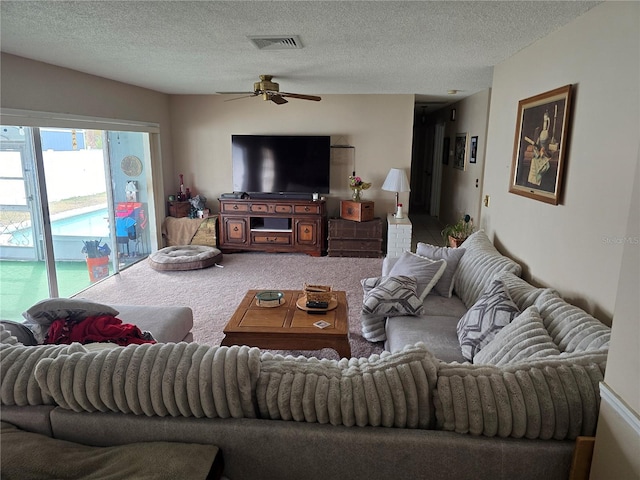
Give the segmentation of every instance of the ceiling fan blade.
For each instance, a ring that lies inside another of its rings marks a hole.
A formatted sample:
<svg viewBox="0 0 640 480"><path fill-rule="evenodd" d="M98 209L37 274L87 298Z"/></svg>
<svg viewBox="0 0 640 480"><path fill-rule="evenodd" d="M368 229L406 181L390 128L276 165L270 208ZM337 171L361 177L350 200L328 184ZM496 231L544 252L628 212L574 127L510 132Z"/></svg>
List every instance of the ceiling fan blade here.
<svg viewBox="0 0 640 480"><path fill-rule="evenodd" d="M259 94L254 93L243 96L224 100L224 102L232 101L240 99L248 98L257 96Z"/></svg>
<svg viewBox="0 0 640 480"><path fill-rule="evenodd" d="M269 99L278 105L284 104L289 102L288 101L280 95L278 94L271 94Z"/></svg>
<svg viewBox="0 0 640 480"><path fill-rule="evenodd" d="M299 94L283 92L280 92L280 95L287 97L293 98L300 99L315 101L320 101L322 97L316 96Z"/></svg>

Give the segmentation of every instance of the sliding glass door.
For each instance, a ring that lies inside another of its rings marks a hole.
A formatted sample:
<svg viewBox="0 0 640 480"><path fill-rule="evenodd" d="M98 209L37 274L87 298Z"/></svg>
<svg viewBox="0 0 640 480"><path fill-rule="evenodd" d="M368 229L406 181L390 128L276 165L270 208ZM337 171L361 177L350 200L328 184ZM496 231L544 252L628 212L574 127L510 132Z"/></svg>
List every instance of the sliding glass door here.
<svg viewBox="0 0 640 480"><path fill-rule="evenodd" d="M43 128L12 126L1 126L0 143L0 318L20 321L22 312L37 301L50 297L68 297L145 257L150 251L151 235L148 219L147 183L151 181L149 134L144 132L111 131L67 128Z"/></svg>

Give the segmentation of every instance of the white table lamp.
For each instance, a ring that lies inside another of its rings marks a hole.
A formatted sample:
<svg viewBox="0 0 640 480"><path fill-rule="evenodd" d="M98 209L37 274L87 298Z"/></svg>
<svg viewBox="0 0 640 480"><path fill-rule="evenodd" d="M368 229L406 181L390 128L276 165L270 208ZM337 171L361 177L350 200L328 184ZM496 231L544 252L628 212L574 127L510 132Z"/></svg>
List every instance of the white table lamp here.
<svg viewBox="0 0 640 480"><path fill-rule="evenodd" d="M410 192L410 185L405 172L401 169L397 168L391 168L381 188L387 191L394 191L396 198L396 211L398 210L398 206L399 192ZM401 214L400 216L396 216L401 219Z"/></svg>

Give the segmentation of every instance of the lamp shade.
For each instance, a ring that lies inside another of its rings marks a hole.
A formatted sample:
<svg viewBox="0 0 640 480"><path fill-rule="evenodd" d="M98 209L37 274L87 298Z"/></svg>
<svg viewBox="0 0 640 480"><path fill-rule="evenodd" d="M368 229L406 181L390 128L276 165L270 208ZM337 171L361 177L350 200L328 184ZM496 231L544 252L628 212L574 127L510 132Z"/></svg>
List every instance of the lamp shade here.
<svg viewBox="0 0 640 480"><path fill-rule="evenodd" d="M386 191L403 192L410 192L410 185L405 172L401 169L395 168L391 168L381 188Z"/></svg>

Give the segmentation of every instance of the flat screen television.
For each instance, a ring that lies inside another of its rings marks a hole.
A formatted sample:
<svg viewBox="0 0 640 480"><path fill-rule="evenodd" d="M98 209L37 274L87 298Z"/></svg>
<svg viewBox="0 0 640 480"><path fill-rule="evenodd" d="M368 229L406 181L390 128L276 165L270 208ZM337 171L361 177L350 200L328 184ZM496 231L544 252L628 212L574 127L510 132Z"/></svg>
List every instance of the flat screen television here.
<svg viewBox="0 0 640 480"><path fill-rule="evenodd" d="M288 135L232 135L232 166L233 188L235 192L246 192L255 197L259 194L286 195L321 193L329 193L330 183L330 136Z"/></svg>

